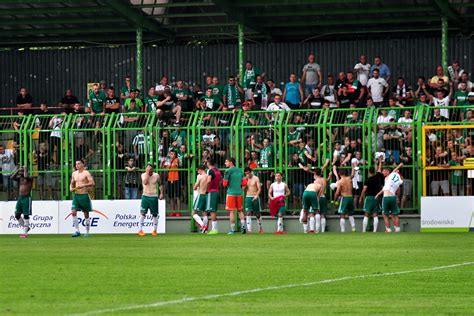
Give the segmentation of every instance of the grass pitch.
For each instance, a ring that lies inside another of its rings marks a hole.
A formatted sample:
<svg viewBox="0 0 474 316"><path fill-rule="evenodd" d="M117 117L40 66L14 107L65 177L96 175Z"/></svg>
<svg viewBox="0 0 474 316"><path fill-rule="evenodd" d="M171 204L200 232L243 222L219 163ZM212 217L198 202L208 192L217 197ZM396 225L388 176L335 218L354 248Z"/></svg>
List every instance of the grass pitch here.
<svg viewBox="0 0 474 316"><path fill-rule="evenodd" d="M323 235L220 235L216 236L194 235L166 235L141 237L128 235L93 235L88 238L71 238L67 236L50 236L32 235L26 240L21 240L16 236L0 236L0 314L77 314L132 306L137 307L127 310L109 311L103 314L175 314L250 315L379 314L474 314L474 264L439 270L361 278L353 278L305 286L299 284L347 277L424 269L461 263L474 262L474 234L392 234L372 233L342 234L328 233ZM198 298L212 294L222 294L282 285L296 285L291 287L203 299ZM166 302L160 306L138 306Z"/></svg>

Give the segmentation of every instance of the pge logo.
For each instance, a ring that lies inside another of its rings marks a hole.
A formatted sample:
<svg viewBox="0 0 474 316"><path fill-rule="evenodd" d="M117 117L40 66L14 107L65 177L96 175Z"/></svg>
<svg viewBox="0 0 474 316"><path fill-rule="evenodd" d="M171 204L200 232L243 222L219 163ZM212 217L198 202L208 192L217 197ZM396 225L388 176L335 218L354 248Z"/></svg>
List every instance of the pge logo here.
<svg viewBox="0 0 474 316"><path fill-rule="evenodd" d="M108 220L109 219L107 215L102 212L98 210L93 209L91 212L92 213L96 213L100 215L99 217L94 217L90 216L90 223L91 227L97 227L99 223L101 217L102 217ZM78 218L79 225L82 225L84 228L85 226L85 220L81 218ZM71 211L64 219L65 221L70 217L72 216L72 212Z"/></svg>

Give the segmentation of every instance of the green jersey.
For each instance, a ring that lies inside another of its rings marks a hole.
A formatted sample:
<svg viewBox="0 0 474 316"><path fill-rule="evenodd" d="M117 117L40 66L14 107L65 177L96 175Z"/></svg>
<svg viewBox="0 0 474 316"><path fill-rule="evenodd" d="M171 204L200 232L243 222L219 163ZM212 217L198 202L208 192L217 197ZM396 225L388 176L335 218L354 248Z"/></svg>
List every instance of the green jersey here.
<svg viewBox="0 0 474 316"><path fill-rule="evenodd" d="M452 171L451 172L451 183L457 185L462 184L464 183L462 174L463 172L463 170L454 170ZM451 160L447 163L451 166L458 166L462 165L460 163L456 161Z"/></svg>
<svg viewBox="0 0 474 316"><path fill-rule="evenodd" d="M184 144L185 144L186 140L186 132L184 131L173 131L170 136L171 136L171 143L177 142L176 147L180 148L179 147Z"/></svg>
<svg viewBox="0 0 474 316"><path fill-rule="evenodd" d="M188 100L193 97L188 89L175 89L172 93L172 94L178 101L182 101L178 99L181 98L185 96L188 96ZM188 101L183 101L183 102L187 102Z"/></svg>
<svg viewBox="0 0 474 316"><path fill-rule="evenodd" d="M203 96L201 99L204 103L205 108L202 110L207 111L217 111L220 105L220 101L218 101L213 97Z"/></svg>
<svg viewBox="0 0 474 316"><path fill-rule="evenodd" d="M241 125L245 126L252 125L250 121L250 119L256 120L257 119L255 114L250 114L243 112L243 114L241 116Z"/></svg>
<svg viewBox="0 0 474 316"><path fill-rule="evenodd" d="M241 96L239 91L236 85L231 85L228 84L224 87L223 92L227 99L227 108L232 109L241 105Z"/></svg>
<svg viewBox="0 0 474 316"><path fill-rule="evenodd" d="M245 69L243 86L248 89L252 87L252 86L256 84L256 78L259 74L260 76L260 71L258 68L254 67L253 68L249 70L247 69Z"/></svg>
<svg viewBox="0 0 474 316"><path fill-rule="evenodd" d="M129 107L125 109L125 113L126 117L135 117L137 116L132 114L140 113L140 109L136 107L134 108L136 109L132 109ZM134 121L132 122L127 122L127 127L138 127L138 121Z"/></svg>
<svg viewBox="0 0 474 316"><path fill-rule="evenodd" d="M469 105L468 96L468 92L466 91L456 91L454 95L454 99L456 100L456 105L459 106Z"/></svg>
<svg viewBox="0 0 474 316"><path fill-rule="evenodd" d="M208 87L211 89L212 89L212 95L214 99L215 99L217 103L220 103L222 101L223 93L224 86L222 85L215 85L213 84Z"/></svg>
<svg viewBox="0 0 474 316"><path fill-rule="evenodd" d="M298 151L298 155L301 160L302 162L303 160L303 165L307 165L308 163L308 159L306 155L306 153L308 153L309 152L305 146L303 149L299 149Z"/></svg>
<svg viewBox="0 0 474 316"><path fill-rule="evenodd" d="M273 163L274 151L272 146L267 146L269 147L262 148L260 151L260 156L259 165L263 168L271 168L273 167Z"/></svg>
<svg viewBox="0 0 474 316"><path fill-rule="evenodd" d="M127 86L122 86L121 91L121 95L125 95L128 98L130 96L130 92L134 90L136 90L136 88L132 86L130 86L130 90Z"/></svg>
<svg viewBox="0 0 474 316"><path fill-rule="evenodd" d="M242 188L241 186L242 180L244 176L242 170L236 167L231 167L233 168L230 168L225 172L224 179L228 181L227 192L228 195L234 196L238 196L242 195Z"/></svg>
<svg viewBox="0 0 474 316"><path fill-rule="evenodd" d="M288 147L288 154L290 158L294 153L297 153L299 149L297 144L293 145L289 144L291 141L295 141L299 139L300 139L300 134L299 132L295 130L294 132L289 132L287 137Z"/></svg>
<svg viewBox="0 0 474 316"><path fill-rule="evenodd" d="M145 97L145 103L147 106L146 112L156 112L157 108L158 96L149 96Z"/></svg>
<svg viewBox="0 0 474 316"><path fill-rule="evenodd" d="M137 109L142 109L143 107L143 103L141 99L137 98L135 98L136 106ZM127 98L124 103L124 105L125 109L131 108L130 107L130 101L132 100L131 98Z"/></svg>
<svg viewBox="0 0 474 316"><path fill-rule="evenodd" d="M92 91L90 92L88 100L93 112L98 113L100 113L104 111L104 105L107 97L103 91L99 91L97 95Z"/></svg>

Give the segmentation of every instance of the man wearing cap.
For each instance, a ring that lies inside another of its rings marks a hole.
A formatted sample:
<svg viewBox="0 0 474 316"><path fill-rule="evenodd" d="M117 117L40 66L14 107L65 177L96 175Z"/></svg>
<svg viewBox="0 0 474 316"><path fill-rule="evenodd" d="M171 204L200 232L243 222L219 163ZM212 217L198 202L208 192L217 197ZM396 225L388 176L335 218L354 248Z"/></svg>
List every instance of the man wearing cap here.
<svg viewBox="0 0 474 316"><path fill-rule="evenodd" d="M140 216L139 225L140 229L138 233L139 236L145 236L146 234L143 230L145 217L149 209L153 219L153 227L152 236L157 236L158 216L158 199L157 184L159 185L160 193L159 197L163 200L163 187L161 182L160 177L154 170L154 163L148 163L145 172L141 176L142 183L143 187L143 192L141 201L140 212Z"/></svg>

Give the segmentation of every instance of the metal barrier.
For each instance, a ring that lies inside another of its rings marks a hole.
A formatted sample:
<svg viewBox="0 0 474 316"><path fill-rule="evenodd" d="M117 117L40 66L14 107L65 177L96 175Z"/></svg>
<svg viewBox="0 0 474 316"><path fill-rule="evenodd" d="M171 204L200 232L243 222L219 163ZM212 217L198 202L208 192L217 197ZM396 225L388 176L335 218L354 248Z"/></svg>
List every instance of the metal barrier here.
<svg viewBox="0 0 474 316"><path fill-rule="evenodd" d="M419 208L419 197L423 192L423 182L430 174L424 176L424 171L435 172L425 161L427 139L439 134L448 135L447 129L453 129L449 137L460 137L459 132L466 140L464 151L471 150L471 140L474 136L474 107L418 107L398 108L331 109L283 111L244 111L183 113L180 127L159 118L153 113L129 113L92 116L87 114L77 115L58 115L0 116L0 143L14 159L10 169L26 164L36 179L33 191L33 199L70 199L69 182L76 159L84 159L97 184L94 194L96 198L111 199L140 197L141 177L147 162L154 162L162 180L169 211L191 211L193 187L198 167L212 157L217 167L225 171L224 161L228 157L235 157L239 168L251 167L263 182L262 208L267 208L268 185L272 182L274 172L281 171L292 192L288 205L292 212L301 208L301 195L305 185L312 181L312 175L301 168L312 168L325 166L324 175L333 183L332 164L339 168L350 168L354 164L359 168L353 194L359 194L369 167L375 165L375 156L385 157L386 164L405 162L401 171L405 179L405 185L400 191L400 201L405 212ZM2 199L15 198L15 193L8 180L1 193ZM425 123L437 127L434 136L426 135L430 129ZM11 171L6 164L1 171L6 177ZM334 193L328 189L327 195L331 198ZM224 202L224 189L219 200ZM469 192L464 184L464 194ZM222 202L218 209L225 209Z"/></svg>

